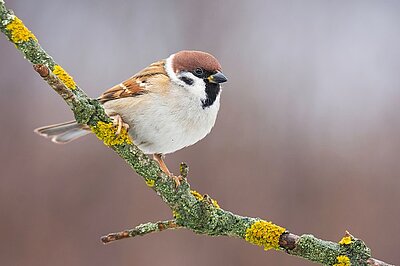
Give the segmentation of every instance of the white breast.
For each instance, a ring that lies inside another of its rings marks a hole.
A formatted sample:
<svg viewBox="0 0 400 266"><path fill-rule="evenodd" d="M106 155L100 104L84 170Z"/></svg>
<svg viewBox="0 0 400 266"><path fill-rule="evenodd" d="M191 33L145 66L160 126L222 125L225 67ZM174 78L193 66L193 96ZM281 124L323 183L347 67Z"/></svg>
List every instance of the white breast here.
<svg viewBox="0 0 400 266"><path fill-rule="evenodd" d="M150 93L135 97L130 97L107 102L104 104L107 114L116 113L121 115L124 122L130 124L129 133L136 145L144 152L148 154L159 153L165 154L173 152L195 143L205 137L211 130L215 123L220 103L220 95L218 95L216 100L212 106L203 109L202 104L200 99L182 88L176 87L170 90L167 95Z"/></svg>

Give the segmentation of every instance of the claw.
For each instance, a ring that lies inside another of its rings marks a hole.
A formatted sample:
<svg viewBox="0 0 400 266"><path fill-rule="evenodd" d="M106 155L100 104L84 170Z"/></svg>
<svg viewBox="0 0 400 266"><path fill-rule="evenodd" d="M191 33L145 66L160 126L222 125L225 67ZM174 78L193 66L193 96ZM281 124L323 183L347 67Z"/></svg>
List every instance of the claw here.
<svg viewBox="0 0 400 266"><path fill-rule="evenodd" d="M177 188L181 185L181 181L183 181L183 180L182 176L176 176L172 174L170 176L173 180L175 183L175 188Z"/></svg>
<svg viewBox="0 0 400 266"><path fill-rule="evenodd" d="M122 119L120 115L116 114L116 115L110 117L113 119L113 124L114 126L118 126L117 130L116 135L119 135L121 132L123 127L124 128L128 131L129 127L129 124L125 123Z"/></svg>

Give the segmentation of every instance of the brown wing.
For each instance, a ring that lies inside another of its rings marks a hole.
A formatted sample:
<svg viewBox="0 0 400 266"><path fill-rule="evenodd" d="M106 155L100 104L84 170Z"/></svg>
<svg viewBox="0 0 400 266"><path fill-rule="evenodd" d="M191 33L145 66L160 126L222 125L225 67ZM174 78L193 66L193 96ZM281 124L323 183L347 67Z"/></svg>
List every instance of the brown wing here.
<svg viewBox="0 0 400 266"><path fill-rule="evenodd" d="M144 94L148 92L147 88L149 79L156 77L158 75L163 75L167 77L167 74L165 70L165 59L154 63L123 82L109 89L102 94L98 99L102 103L112 100L122 98L128 97L132 97Z"/></svg>

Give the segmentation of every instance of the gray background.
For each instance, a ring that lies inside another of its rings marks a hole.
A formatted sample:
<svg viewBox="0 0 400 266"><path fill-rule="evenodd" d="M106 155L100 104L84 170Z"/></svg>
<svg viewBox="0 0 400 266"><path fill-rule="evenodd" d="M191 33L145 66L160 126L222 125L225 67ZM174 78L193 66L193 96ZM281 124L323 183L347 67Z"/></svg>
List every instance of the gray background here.
<svg viewBox="0 0 400 266"><path fill-rule="evenodd" d="M242 215L262 217L284 226L296 233L312 233L322 238L339 241L346 229L363 240L372 248L374 256L399 265L398 238L400 234L400 177L400 111L400 1L245 1L241 2L215 1L114 1L8 0L8 4L36 35L45 49L68 71L92 98L151 63L181 49L197 49L211 52L219 59L230 82L224 86L221 110L215 127L209 136L195 145L168 156L167 163L176 173L180 161L185 160L191 167L190 181L194 189L211 195L226 209ZM39 126L71 119L71 113L61 99L43 81L2 34L0 40L0 174L0 265L313 265L308 262L275 251L266 252L241 240L224 237L213 238L194 234L186 230L163 232L104 246L98 241L101 235L133 226L143 222L171 218L171 211L120 158L91 135L66 146L58 146L34 134L33 129Z"/></svg>

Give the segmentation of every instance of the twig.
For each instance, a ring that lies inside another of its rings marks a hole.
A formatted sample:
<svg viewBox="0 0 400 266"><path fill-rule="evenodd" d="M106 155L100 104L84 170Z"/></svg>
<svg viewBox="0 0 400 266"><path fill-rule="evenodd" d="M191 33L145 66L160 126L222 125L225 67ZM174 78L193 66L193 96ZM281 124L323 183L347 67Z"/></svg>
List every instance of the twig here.
<svg viewBox="0 0 400 266"><path fill-rule="evenodd" d="M154 232L160 232L169 229L177 229L181 227L176 224L175 220L168 220L166 221L159 221L155 223L150 222L136 226L135 228L126 230L119 232L115 233L111 233L105 236L101 236L101 241L105 244L118 240L124 239L137 236L141 236Z"/></svg>
<svg viewBox="0 0 400 266"><path fill-rule="evenodd" d="M48 67L42 64L35 64L37 65L33 65L34 70L58 93L67 103L72 109L74 105L78 102L77 98L73 92L68 88L66 86L57 76L50 71Z"/></svg>
<svg viewBox="0 0 400 266"><path fill-rule="evenodd" d="M184 227L200 234L237 237L268 249L286 250L289 254L297 256L326 265L389 265L371 257L370 251L361 240L345 235L340 244L322 240L310 235L298 236L290 233L286 229L272 223L256 218L240 216L219 208L218 204L208 196L203 196L190 190L189 182L183 182L176 190L174 181L162 172L157 163L150 159L127 138L115 139L115 130L110 123L110 118L106 115L102 106L95 100L91 99L76 85L71 76L48 55L39 44L36 38L14 14L5 7L4 0L0 0L0 29L24 56L28 60L35 65L35 69L53 89L63 97L73 112L77 121L90 126L94 132L136 171L144 180L148 186L152 188L173 211L175 220L156 223L148 223L132 229L109 235L103 238L103 242L108 242L132 236L145 234L162 230L172 228ZM181 175L185 177L187 173L187 166L181 165Z"/></svg>

